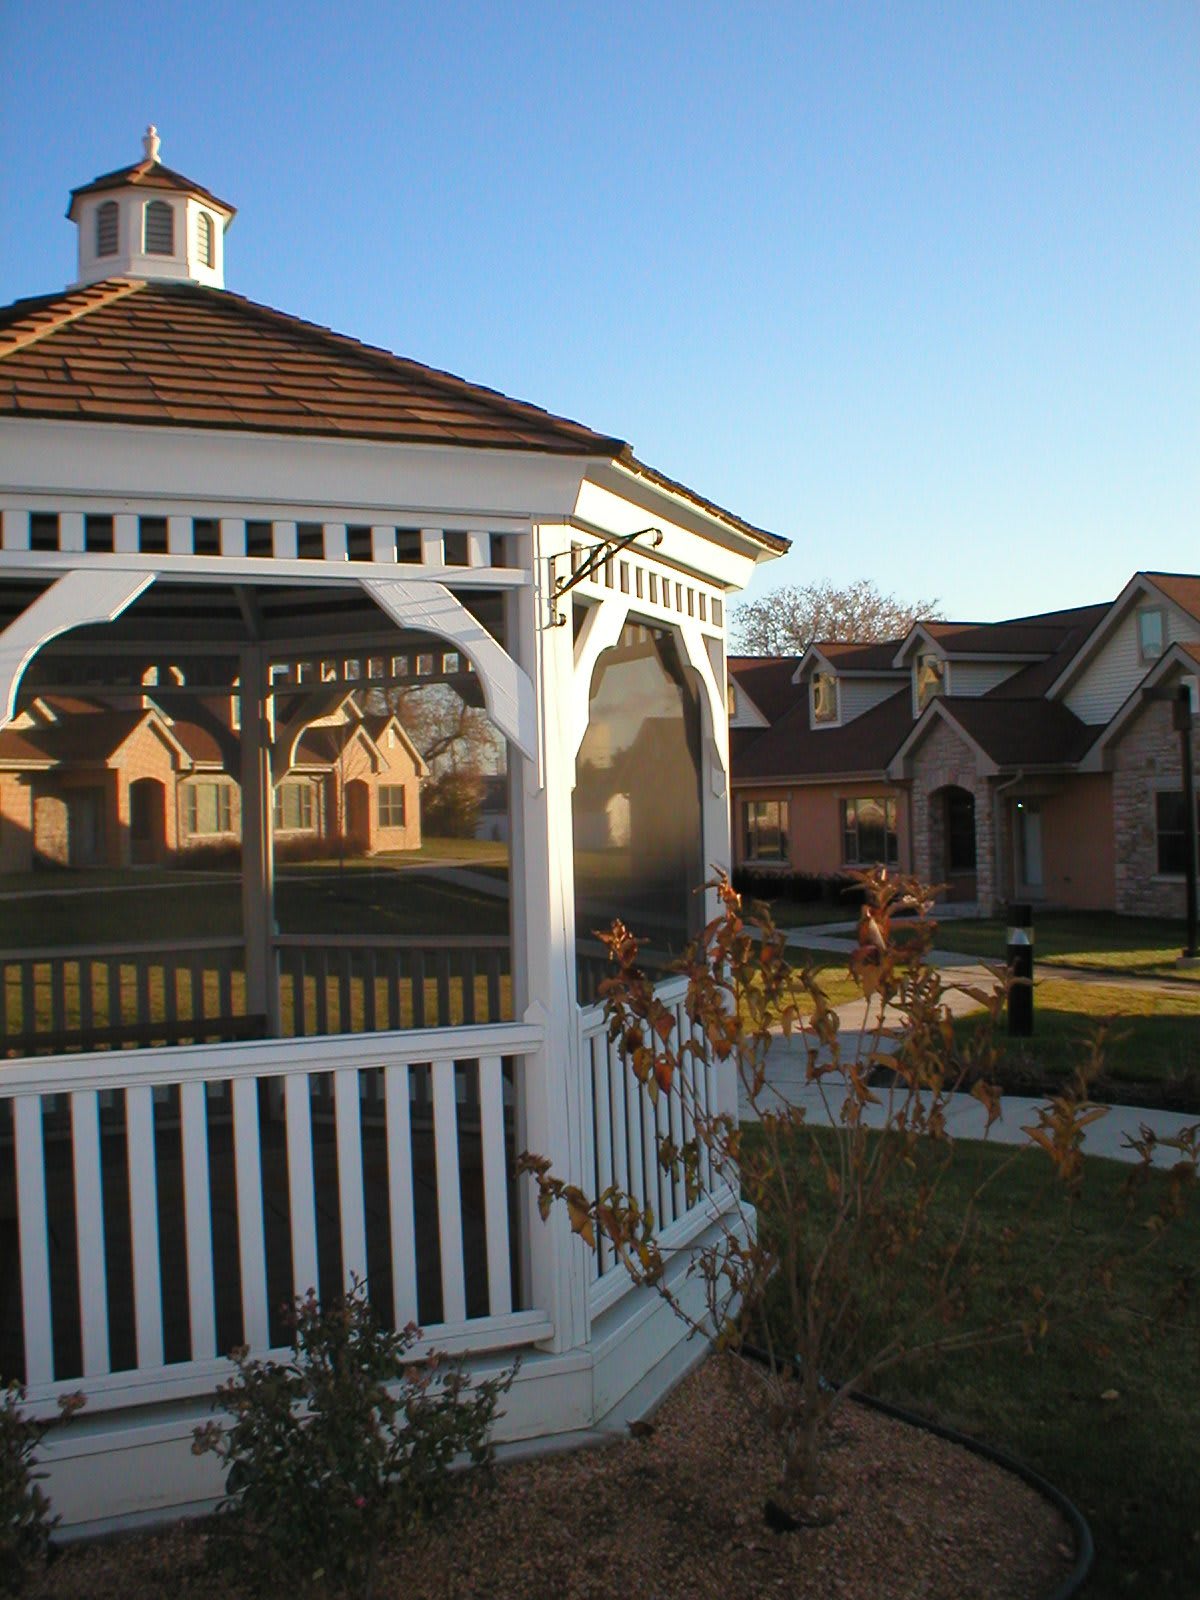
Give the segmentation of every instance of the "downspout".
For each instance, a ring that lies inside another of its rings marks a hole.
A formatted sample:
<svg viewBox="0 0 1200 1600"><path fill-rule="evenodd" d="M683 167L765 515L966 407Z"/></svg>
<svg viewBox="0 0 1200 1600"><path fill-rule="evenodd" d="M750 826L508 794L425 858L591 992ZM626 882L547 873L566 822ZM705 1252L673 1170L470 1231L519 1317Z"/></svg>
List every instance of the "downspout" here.
<svg viewBox="0 0 1200 1600"><path fill-rule="evenodd" d="M993 826L996 845L997 879L997 890L1003 889L1003 858L1008 852L1006 834L1003 854L1001 848L1001 796L1022 781L1025 777L1024 768L1019 768L1011 779L996 785L993 791ZM1015 876L1011 886L1015 895Z"/></svg>

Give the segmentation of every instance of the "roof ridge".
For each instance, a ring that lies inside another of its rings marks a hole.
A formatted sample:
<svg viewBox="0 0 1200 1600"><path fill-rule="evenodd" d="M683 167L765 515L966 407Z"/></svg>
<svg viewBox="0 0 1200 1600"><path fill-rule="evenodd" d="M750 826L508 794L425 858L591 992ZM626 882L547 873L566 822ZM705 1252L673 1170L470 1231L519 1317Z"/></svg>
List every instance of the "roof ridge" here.
<svg viewBox="0 0 1200 1600"><path fill-rule="evenodd" d="M384 347L372 345L329 327L250 299L233 291L213 289L188 282L178 286L214 297L218 303L231 303L263 320L295 330L299 329L309 336L330 343L356 358L394 373L399 370L420 374L426 380L495 406L564 425L594 439L599 447L614 446L613 455L628 448L627 442L614 436L600 434L575 419L565 417L529 402L507 395L502 391L390 351ZM160 288L175 289L176 285L158 284Z"/></svg>
<svg viewBox="0 0 1200 1600"><path fill-rule="evenodd" d="M125 278L113 278L64 292L61 296L50 297L50 307L56 302L64 308L58 315L53 314L22 330L22 320L28 324L37 313L30 313L28 317L0 330L0 359L25 348L96 310L110 305L146 287L145 281ZM42 301L38 304L48 310L46 302ZM71 305L77 299L80 303Z"/></svg>

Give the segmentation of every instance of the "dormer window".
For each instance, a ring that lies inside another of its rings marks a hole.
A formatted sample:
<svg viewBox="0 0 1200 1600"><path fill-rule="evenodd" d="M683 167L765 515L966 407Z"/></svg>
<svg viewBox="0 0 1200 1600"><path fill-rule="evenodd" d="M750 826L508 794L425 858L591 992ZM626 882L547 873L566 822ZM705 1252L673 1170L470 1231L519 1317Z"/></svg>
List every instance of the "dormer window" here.
<svg viewBox="0 0 1200 1600"><path fill-rule="evenodd" d="M174 254L174 213L172 207L166 202L155 200L146 205L144 216L144 249L146 254L170 256Z"/></svg>
<svg viewBox="0 0 1200 1600"><path fill-rule="evenodd" d="M737 699L735 687L732 682L727 682L726 703L727 701L727 712L730 718L736 717L737 712Z"/></svg>
<svg viewBox="0 0 1200 1600"><path fill-rule="evenodd" d="M99 258L116 254L118 249L118 206L116 201L111 200L103 203L98 207L96 214L96 246L95 253Z"/></svg>
<svg viewBox="0 0 1200 1600"><path fill-rule="evenodd" d="M200 265L211 270L215 264L215 239L213 218L209 213L201 211L198 216L197 229L197 250Z"/></svg>
<svg viewBox="0 0 1200 1600"><path fill-rule="evenodd" d="M1149 663L1157 660L1164 652L1166 640L1165 616L1162 607L1143 608L1137 613L1139 658L1142 663Z"/></svg>
<svg viewBox="0 0 1200 1600"><path fill-rule="evenodd" d="M945 663L941 657L931 653L918 655L916 665L916 691L918 712L922 710L930 699L945 692Z"/></svg>
<svg viewBox="0 0 1200 1600"><path fill-rule="evenodd" d="M837 679L833 673L817 672L812 677L812 714L814 724L819 724L836 722L838 715L838 700Z"/></svg>

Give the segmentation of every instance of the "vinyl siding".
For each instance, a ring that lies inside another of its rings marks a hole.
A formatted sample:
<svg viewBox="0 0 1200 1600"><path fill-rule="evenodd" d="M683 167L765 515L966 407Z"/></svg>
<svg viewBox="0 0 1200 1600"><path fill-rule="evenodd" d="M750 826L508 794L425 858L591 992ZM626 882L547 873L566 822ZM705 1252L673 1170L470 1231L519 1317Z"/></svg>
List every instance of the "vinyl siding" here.
<svg viewBox="0 0 1200 1600"><path fill-rule="evenodd" d="M953 661L951 665L951 690L954 695L981 696L1012 676L1023 667L1026 663L984 662Z"/></svg>
<svg viewBox="0 0 1200 1600"><path fill-rule="evenodd" d="M1106 724L1113 717L1150 668L1151 663L1142 662L1139 655L1137 612L1144 605L1158 602L1140 602L1133 606L1105 643L1100 652L1065 694L1065 704L1085 723L1092 725ZM1169 602L1163 602L1167 644L1200 640L1200 624Z"/></svg>
<svg viewBox="0 0 1200 1600"><path fill-rule="evenodd" d="M840 722L844 724L863 714L877 704L893 695L903 685L901 680L889 678L867 679L853 679L839 678L839 698Z"/></svg>

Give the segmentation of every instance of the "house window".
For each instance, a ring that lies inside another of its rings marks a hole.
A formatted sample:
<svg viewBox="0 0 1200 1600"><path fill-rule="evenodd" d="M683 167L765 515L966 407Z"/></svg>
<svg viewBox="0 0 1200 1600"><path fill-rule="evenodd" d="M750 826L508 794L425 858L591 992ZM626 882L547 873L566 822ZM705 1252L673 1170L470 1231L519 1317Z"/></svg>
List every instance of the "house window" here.
<svg viewBox="0 0 1200 1600"><path fill-rule="evenodd" d="M118 249L118 202L110 200L101 204L96 211L96 256L102 257L116 254Z"/></svg>
<svg viewBox="0 0 1200 1600"><path fill-rule="evenodd" d="M786 861L788 857L788 801L749 801L744 803L744 856L747 861Z"/></svg>
<svg viewBox="0 0 1200 1600"><path fill-rule="evenodd" d="M403 785L382 785L378 791L379 826L383 828L390 827L403 827L406 821L405 804L405 789Z"/></svg>
<svg viewBox="0 0 1200 1600"><path fill-rule="evenodd" d="M916 664L916 687L918 711L922 710L931 698L945 692L945 662L938 655L927 653L918 656Z"/></svg>
<svg viewBox="0 0 1200 1600"><path fill-rule="evenodd" d="M174 213L172 207L166 202L155 200L147 204L144 215L144 249L146 253L169 256L174 254Z"/></svg>
<svg viewBox="0 0 1200 1600"><path fill-rule="evenodd" d="M187 786L184 791L185 827L189 836L205 836L233 833L232 785L217 781L198 781Z"/></svg>
<svg viewBox="0 0 1200 1600"><path fill-rule="evenodd" d="M274 827L281 831L313 831L315 826L314 790L310 783L302 781L284 781L276 788L274 804Z"/></svg>
<svg viewBox="0 0 1200 1600"><path fill-rule="evenodd" d="M841 803L841 815L843 846L843 861L846 865L861 866L899 863L896 802L894 797L844 799Z"/></svg>
<svg viewBox="0 0 1200 1600"><path fill-rule="evenodd" d="M819 672L814 674L812 681L812 711L814 724L830 723L837 721L838 711L838 690L836 676L831 673Z"/></svg>
<svg viewBox="0 0 1200 1600"><path fill-rule="evenodd" d="M1185 875L1188 867L1184 799L1182 791L1161 791L1156 794L1157 872L1162 875ZM1196 824L1200 830L1200 797L1198 797Z"/></svg>
<svg viewBox="0 0 1200 1600"><path fill-rule="evenodd" d="M726 700L727 706L727 713L731 719L737 714L737 699L735 687L732 682L727 682Z"/></svg>
<svg viewBox="0 0 1200 1600"><path fill-rule="evenodd" d="M199 212L197 224L197 243L199 262L205 267L211 269L215 264L215 240L213 218L206 212Z"/></svg>
<svg viewBox="0 0 1200 1600"><path fill-rule="evenodd" d="M1141 609L1137 614L1139 655L1141 662L1147 663L1157 660L1163 653L1165 646L1165 614L1161 607Z"/></svg>

